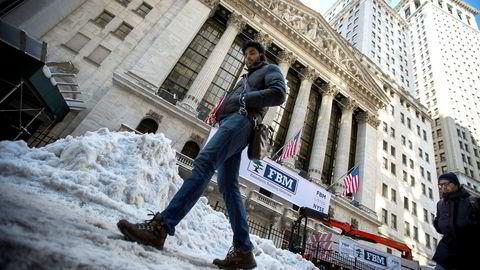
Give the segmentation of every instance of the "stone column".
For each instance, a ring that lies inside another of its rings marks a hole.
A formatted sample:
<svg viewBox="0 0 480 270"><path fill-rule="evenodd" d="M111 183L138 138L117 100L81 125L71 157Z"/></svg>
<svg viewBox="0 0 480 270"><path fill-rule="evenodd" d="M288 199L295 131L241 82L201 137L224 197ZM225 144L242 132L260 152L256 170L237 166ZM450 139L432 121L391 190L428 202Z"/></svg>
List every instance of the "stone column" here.
<svg viewBox="0 0 480 270"><path fill-rule="evenodd" d="M296 135L296 134L304 125L311 88L314 80L318 77L318 73L314 69L310 68L306 68L302 70L303 77L296 100L294 108L289 125L286 138L285 143ZM284 161L285 166L295 169L294 162L294 157L290 157ZM301 144L300 138L297 147L300 148Z"/></svg>
<svg viewBox="0 0 480 270"><path fill-rule="evenodd" d="M215 12L220 0L203 0L203 3L197 0L189 0L158 37L154 41L134 66L128 72L137 78L141 79L151 86L152 89L158 89L173 68L205 22Z"/></svg>
<svg viewBox="0 0 480 270"><path fill-rule="evenodd" d="M196 115L196 110L199 104L206 92L229 50L237 34L246 26L246 22L240 14L232 13L227 24L228 26L203 66L191 86L183 100L178 104Z"/></svg>
<svg viewBox="0 0 480 270"><path fill-rule="evenodd" d="M291 65L292 64L297 60L293 53L286 50L279 52L279 62L278 66L284 77L286 79L287 75L289 69ZM264 118L263 123L271 126L272 125L274 120L275 120L275 115L281 111L280 105L275 107L271 107L267 112L267 113Z"/></svg>
<svg viewBox="0 0 480 270"><path fill-rule="evenodd" d="M331 117L332 106L334 98L338 91L337 87L333 84L329 83L323 93L321 105L320 110L317 121L316 126L310 161L309 166L309 175L316 184L322 184L321 179L325 157L327 143Z"/></svg>
<svg viewBox="0 0 480 270"><path fill-rule="evenodd" d="M342 109L342 113L340 123L339 131L339 135L337 143L337 147L335 159L335 167L334 176L332 181L339 181L337 180L348 171L350 146L351 139L352 121L353 111L356 106L356 104L352 99L346 98L345 106Z"/></svg>
<svg viewBox="0 0 480 270"><path fill-rule="evenodd" d="M370 113L365 112L357 115L357 120L358 124L357 133L356 150L355 161L359 166L359 189L356 194L354 194L355 199L365 206L373 210L375 209L375 192L377 173L379 166L376 153L377 149L376 143L377 129L380 122L379 121L376 116Z"/></svg>

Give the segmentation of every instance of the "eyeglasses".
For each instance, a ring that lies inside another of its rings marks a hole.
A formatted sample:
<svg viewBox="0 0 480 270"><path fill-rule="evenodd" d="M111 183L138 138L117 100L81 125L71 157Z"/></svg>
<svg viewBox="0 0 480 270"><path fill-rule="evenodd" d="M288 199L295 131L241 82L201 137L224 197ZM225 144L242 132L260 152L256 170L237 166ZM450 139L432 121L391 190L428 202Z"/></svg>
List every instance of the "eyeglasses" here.
<svg viewBox="0 0 480 270"><path fill-rule="evenodd" d="M451 182L446 182L442 183L439 183L438 186L439 188L443 187L447 187L450 183Z"/></svg>

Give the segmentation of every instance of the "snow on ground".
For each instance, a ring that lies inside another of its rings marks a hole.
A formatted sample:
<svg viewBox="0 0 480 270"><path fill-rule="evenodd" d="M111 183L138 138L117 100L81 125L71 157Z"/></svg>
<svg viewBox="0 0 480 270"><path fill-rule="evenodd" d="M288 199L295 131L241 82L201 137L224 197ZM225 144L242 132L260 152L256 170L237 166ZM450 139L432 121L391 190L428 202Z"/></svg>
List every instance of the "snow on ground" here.
<svg viewBox="0 0 480 270"><path fill-rule="evenodd" d="M223 214L215 211L207 204L207 199L203 196L193 209L177 227L175 236L168 237L163 251L123 240L115 224L118 220L124 218L137 223L149 218L147 209L160 212L184 181L179 177L174 151L170 146L170 141L161 134L149 134L141 135L125 132L110 132L106 128L80 137L68 137L41 148L30 148L22 141L0 141L0 269L216 269L211 263L214 258L223 258L231 244L232 234L228 221ZM283 269L314 269L313 264L290 252L276 248L272 242L252 235L258 269L278 270Z"/></svg>

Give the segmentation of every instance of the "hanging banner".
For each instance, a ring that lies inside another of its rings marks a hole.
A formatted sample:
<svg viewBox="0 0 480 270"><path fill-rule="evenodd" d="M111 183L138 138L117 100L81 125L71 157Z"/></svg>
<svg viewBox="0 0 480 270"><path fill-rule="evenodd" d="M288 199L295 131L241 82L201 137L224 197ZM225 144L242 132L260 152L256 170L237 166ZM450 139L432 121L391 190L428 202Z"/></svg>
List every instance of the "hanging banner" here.
<svg viewBox="0 0 480 270"><path fill-rule="evenodd" d="M251 161L248 159L247 148L242 153L242 158L240 166L239 175L248 181L267 190L280 197L300 207L308 207L328 215L331 194L321 187L307 180L299 175L295 172L279 164L268 158L260 161ZM205 145L215 133L217 129L212 128Z"/></svg>

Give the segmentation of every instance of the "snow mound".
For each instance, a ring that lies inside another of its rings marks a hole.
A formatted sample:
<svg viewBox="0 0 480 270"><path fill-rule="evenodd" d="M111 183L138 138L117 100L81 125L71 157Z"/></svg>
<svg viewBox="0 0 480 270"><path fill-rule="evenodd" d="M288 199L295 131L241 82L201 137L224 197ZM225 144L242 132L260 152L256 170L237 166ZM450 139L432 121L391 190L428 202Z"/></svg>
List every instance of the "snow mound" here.
<svg viewBox="0 0 480 270"><path fill-rule="evenodd" d="M215 269L211 264L213 258L224 257L232 241L232 234L229 223L225 216L210 207L206 198L202 197L185 219L177 226L175 236L168 238L163 251L123 240L115 225L119 219L126 218L133 222L139 222L147 218L147 209L161 211L184 181L178 175L175 153L170 146L171 141L162 134L146 134L142 135L126 132L111 132L105 128L94 132L87 132L84 136L64 138L42 148L30 148L22 141L0 141L0 210L3 214L0 218L0 269L63 269L67 268L104 269ZM290 252L276 248L272 242L252 235L259 269L314 269L313 264Z"/></svg>

